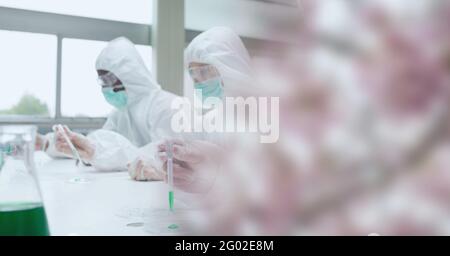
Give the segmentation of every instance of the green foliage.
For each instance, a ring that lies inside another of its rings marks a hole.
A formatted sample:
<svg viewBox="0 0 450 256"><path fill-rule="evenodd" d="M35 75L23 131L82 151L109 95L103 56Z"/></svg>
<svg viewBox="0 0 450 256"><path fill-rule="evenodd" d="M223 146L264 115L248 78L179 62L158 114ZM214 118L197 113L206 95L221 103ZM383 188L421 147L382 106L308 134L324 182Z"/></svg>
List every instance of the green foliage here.
<svg viewBox="0 0 450 256"><path fill-rule="evenodd" d="M34 96L30 94L26 94L22 96L22 97L16 105L7 110L0 110L0 114L7 115L32 115L45 116L49 116L49 111L48 107L46 103L42 102L37 98Z"/></svg>

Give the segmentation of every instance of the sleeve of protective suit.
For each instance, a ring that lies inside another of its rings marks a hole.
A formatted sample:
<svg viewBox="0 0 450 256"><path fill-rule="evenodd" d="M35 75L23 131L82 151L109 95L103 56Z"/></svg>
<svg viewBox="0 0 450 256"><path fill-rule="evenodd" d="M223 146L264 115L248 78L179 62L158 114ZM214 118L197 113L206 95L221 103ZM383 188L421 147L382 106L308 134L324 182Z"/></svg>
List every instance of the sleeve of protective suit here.
<svg viewBox="0 0 450 256"><path fill-rule="evenodd" d="M158 156L158 145L162 142L160 141L154 141L138 149L138 153L140 157L144 159L156 169L161 171L163 167L163 163Z"/></svg>
<svg viewBox="0 0 450 256"><path fill-rule="evenodd" d="M138 148L135 146L127 139L123 136L115 132L103 129L92 132L92 133L88 135L88 138L93 144L95 148L95 152L91 162L94 168L101 171L127 171L127 164L138 156Z"/></svg>

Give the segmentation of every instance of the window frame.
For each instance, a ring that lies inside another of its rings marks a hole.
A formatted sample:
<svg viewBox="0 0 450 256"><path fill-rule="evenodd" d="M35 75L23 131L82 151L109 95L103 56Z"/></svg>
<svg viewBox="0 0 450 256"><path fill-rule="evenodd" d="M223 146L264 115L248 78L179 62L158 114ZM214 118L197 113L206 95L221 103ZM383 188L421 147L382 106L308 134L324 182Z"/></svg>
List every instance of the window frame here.
<svg viewBox="0 0 450 256"><path fill-rule="evenodd" d="M57 123L63 123L82 128L90 128L94 129L102 126L106 119L105 117L93 118L76 117L76 118L62 116L61 112L62 64L62 43L64 38L89 40L104 41L110 41L120 36L124 36L128 38L136 44L147 45L151 46L152 39L151 29L151 25L125 22L59 14L4 7L0 7L0 30L36 33L52 35L56 35L57 43L55 89L55 113L54 117L16 116L0 116L0 124L37 124L41 128L48 128Z"/></svg>
<svg viewBox="0 0 450 256"><path fill-rule="evenodd" d="M78 127L81 129L96 129L101 128L107 117L97 117L93 118L79 117L66 117L61 114L62 62L62 43L64 38L103 41L110 41L117 37L124 36L128 38L136 44L152 46L155 49L152 44L152 25L143 24L76 16L21 9L0 6L0 30L4 30L45 34L55 35L57 38L57 53L55 85L55 117L17 116L0 116L0 124L37 124L40 129L48 130L53 124L63 123L73 127ZM275 41L240 36L249 51L251 55L268 44L287 44ZM184 38L186 47L192 40L192 39L203 31L199 31L185 28L185 36ZM155 3L162 0L154 0ZM157 54L158 53L154 53L154 58Z"/></svg>

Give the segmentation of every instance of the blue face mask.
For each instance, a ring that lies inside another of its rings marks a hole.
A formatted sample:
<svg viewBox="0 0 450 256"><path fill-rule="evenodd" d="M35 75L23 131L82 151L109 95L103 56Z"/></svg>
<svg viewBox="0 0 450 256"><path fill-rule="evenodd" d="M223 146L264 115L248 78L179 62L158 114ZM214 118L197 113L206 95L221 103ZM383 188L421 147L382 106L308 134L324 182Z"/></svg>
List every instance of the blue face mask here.
<svg viewBox="0 0 450 256"><path fill-rule="evenodd" d="M199 83L195 83L193 87L197 90L201 90L202 95L202 99L204 102L207 98L211 97L215 97L221 99L223 98L223 91L222 82L220 78L216 78L209 80Z"/></svg>
<svg viewBox="0 0 450 256"><path fill-rule="evenodd" d="M115 92L114 93L113 88L103 88L102 91L104 97L108 103L120 110L120 109L124 109L127 105L127 95L125 91L121 91Z"/></svg>

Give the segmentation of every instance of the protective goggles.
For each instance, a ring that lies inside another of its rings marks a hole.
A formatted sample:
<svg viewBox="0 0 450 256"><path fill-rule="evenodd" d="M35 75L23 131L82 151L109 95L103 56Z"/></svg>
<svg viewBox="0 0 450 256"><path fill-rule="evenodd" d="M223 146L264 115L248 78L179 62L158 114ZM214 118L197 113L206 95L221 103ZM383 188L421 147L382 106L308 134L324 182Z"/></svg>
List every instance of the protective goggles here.
<svg viewBox="0 0 450 256"><path fill-rule="evenodd" d="M214 66L210 65L205 65L203 66L193 67L188 70L191 77L194 81L195 82L201 82L209 80L216 77L220 76L219 72L218 71Z"/></svg>
<svg viewBox="0 0 450 256"><path fill-rule="evenodd" d="M98 77L97 80L98 84L103 88L113 88L114 92L125 90L124 86L122 85L120 81L113 73L109 72L105 74Z"/></svg>
<svg viewBox="0 0 450 256"><path fill-rule="evenodd" d="M119 81L119 80L113 73L109 72L107 73L102 75L98 77L97 81L100 86L105 87L114 87Z"/></svg>

